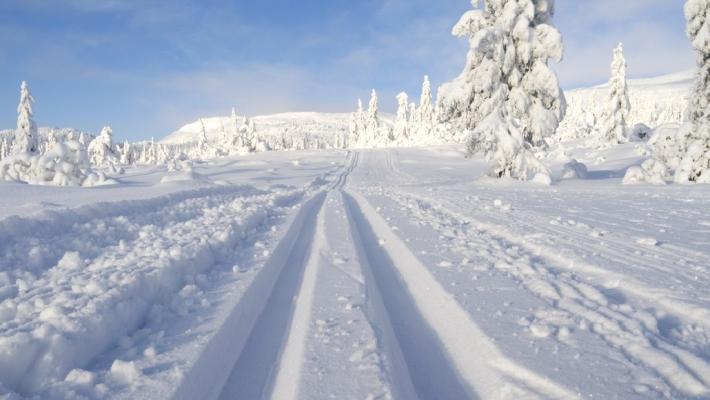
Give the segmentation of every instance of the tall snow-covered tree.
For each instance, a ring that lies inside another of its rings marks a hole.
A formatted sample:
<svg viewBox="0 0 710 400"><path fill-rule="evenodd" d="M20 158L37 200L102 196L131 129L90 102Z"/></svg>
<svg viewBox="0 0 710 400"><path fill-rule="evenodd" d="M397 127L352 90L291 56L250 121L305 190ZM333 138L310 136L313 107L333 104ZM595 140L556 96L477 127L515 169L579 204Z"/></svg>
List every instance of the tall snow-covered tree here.
<svg viewBox="0 0 710 400"><path fill-rule="evenodd" d="M698 72L696 85L690 98L689 117L690 126L686 127L683 131L682 145L685 149L685 153L675 174L675 181L680 183L689 182L695 182L710 183L710 2L706 0L687 0L684 10L687 21L687 33L697 53Z"/></svg>
<svg viewBox="0 0 710 400"><path fill-rule="evenodd" d="M369 103L367 114L366 129L372 133L376 132L380 126L378 101L378 97L377 93L374 88L371 93L371 97Z"/></svg>
<svg viewBox="0 0 710 400"><path fill-rule="evenodd" d="M430 130L434 121L434 108L432 102L432 93L431 84L428 76L425 74L422 86L419 107L418 106L415 119L417 124L421 126L426 130Z"/></svg>
<svg viewBox="0 0 710 400"><path fill-rule="evenodd" d="M207 156L208 140L207 141L206 128L204 122L201 118L200 121L200 129L198 141L197 146L195 150L195 154L196 158L203 158Z"/></svg>
<svg viewBox="0 0 710 400"><path fill-rule="evenodd" d="M46 139L46 143L44 147L44 152L46 152L51 151L58 142L58 140L55 129L51 128L48 134Z"/></svg>
<svg viewBox="0 0 710 400"><path fill-rule="evenodd" d="M7 142L5 138L0 138L0 160L1 160L7 157L9 152L7 148L8 146Z"/></svg>
<svg viewBox="0 0 710 400"><path fill-rule="evenodd" d="M361 99L358 99L358 107L356 112L352 114L349 127L349 136L348 141L349 145L357 146L362 145L366 129L366 115L363 109L363 104Z"/></svg>
<svg viewBox="0 0 710 400"><path fill-rule="evenodd" d="M611 66L611 76L608 86L608 91L606 109L602 116L601 123L602 138L605 143L617 144L628 141L628 122L630 107L628 88L626 78L627 65L623 51L623 44L620 43L615 49L613 55L613 60Z"/></svg>
<svg viewBox="0 0 710 400"><path fill-rule="evenodd" d="M408 99L408 95L404 92L397 94L398 106L393 134L393 139L396 143L401 144L405 143L408 139L409 135L409 127L408 108L409 104Z"/></svg>
<svg viewBox="0 0 710 400"><path fill-rule="evenodd" d="M524 180L547 170L533 155L533 151L546 146L545 139L554 134L565 113L566 104L555 73L548 66L549 60L561 61L563 53L562 36L550 21L554 11L554 0L483 0L483 8L478 7L479 1L473 0L474 9L464 14L453 30L454 35L468 38L470 46L466 65L461 75L440 89L439 106L442 121L457 129L470 132L469 153L482 152L494 165L490 173L494 177L508 176Z"/></svg>
<svg viewBox="0 0 710 400"><path fill-rule="evenodd" d="M390 141L390 137L391 133L387 126L383 126L382 122L379 117L379 102L377 92L373 88L369 103L365 123L365 134L360 136L361 141L360 145L364 147L383 147L388 145Z"/></svg>
<svg viewBox="0 0 710 400"><path fill-rule="evenodd" d="M120 158L120 163L124 165L131 165L133 162L132 155L131 146L128 140L124 140L124 143L121 149Z"/></svg>
<svg viewBox="0 0 710 400"><path fill-rule="evenodd" d="M22 81L20 93L20 101L17 109L18 115L12 150L12 154L21 154L26 153L33 154L37 154L39 150L38 145L38 132L37 127L33 119L33 112L32 103L34 103L34 99L31 94L29 87L26 81Z"/></svg>
<svg viewBox="0 0 710 400"><path fill-rule="evenodd" d="M114 164L118 161L114 147L113 140L113 133L111 127L108 126L103 128L99 136L90 142L87 148L90 161L93 165L102 166L106 166Z"/></svg>

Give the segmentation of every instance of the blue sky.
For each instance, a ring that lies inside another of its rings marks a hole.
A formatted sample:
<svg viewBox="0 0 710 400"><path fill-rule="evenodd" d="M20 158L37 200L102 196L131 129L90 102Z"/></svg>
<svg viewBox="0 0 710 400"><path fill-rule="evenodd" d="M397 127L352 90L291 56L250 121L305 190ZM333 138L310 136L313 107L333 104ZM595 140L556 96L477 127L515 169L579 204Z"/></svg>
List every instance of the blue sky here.
<svg viewBox="0 0 710 400"><path fill-rule="evenodd" d="M352 111L358 97L366 98L371 88L379 89L382 110L394 111L396 94L403 90L418 98L422 76L429 73L435 86L456 76L463 66L468 43L450 36L450 29L463 12L471 8L468 0L116 0L10 0L0 3L0 127L14 127L20 80L27 79L36 99L35 112L39 125L75 127L97 133L103 125L111 125L117 137L133 140L163 136L200 116L227 115L233 104L240 114L252 115L288 111ZM630 77L645 77L692 68L695 59L685 35L681 0L557 0L555 23L565 37L565 60L555 67L563 87L570 88L603 82L608 78L611 50L620 40L625 43Z"/></svg>

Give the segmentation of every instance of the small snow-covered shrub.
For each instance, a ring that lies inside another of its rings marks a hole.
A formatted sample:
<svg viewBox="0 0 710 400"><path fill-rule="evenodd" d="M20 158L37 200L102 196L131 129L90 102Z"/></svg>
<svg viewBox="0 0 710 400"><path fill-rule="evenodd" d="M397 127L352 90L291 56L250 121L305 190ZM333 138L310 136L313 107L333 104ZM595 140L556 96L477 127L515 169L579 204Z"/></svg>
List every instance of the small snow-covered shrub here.
<svg viewBox="0 0 710 400"><path fill-rule="evenodd" d="M642 123L637 123L639 124L634 125L630 133L630 140L636 142L644 142L649 140L654 130L647 125Z"/></svg>
<svg viewBox="0 0 710 400"><path fill-rule="evenodd" d="M667 124L659 127L654 130L648 142L650 148L654 159L662 163L672 170L675 170L679 165L683 156L684 148L684 142L683 144L684 135L682 132L689 128L685 125L681 127L677 124Z"/></svg>
<svg viewBox="0 0 710 400"><path fill-rule="evenodd" d="M560 179L586 179L588 174L588 169L585 164L581 163L574 159L564 165L562 174Z"/></svg>
<svg viewBox="0 0 710 400"><path fill-rule="evenodd" d="M656 185L664 185L669 178L669 172L667 167L663 163L653 159L648 159L640 166L633 166L628 169L625 175L622 183L626 185L631 184L635 184L648 183Z"/></svg>

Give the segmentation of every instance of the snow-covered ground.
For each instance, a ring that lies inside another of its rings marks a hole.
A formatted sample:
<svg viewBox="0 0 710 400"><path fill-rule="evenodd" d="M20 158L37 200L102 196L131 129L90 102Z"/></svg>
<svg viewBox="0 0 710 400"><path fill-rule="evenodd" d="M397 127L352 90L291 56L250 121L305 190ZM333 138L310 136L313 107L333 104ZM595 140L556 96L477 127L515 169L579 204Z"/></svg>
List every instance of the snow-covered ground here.
<svg viewBox="0 0 710 400"><path fill-rule="evenodd" d="M710 394L710 189L707 185L621 186L624 168L640 161L631 144L607 150L572 150L573 155L590 167L587 180L562 180L552 186L478 179L487 167L480 159L466 159L458 146L417 149L264 153L196 165L193 172L168 172L161 167L130 169L115 185L89 189L41 187L0 182L0 384L7 397L157 399L242 399L413 398L558 399L707 398Z"/></svg>

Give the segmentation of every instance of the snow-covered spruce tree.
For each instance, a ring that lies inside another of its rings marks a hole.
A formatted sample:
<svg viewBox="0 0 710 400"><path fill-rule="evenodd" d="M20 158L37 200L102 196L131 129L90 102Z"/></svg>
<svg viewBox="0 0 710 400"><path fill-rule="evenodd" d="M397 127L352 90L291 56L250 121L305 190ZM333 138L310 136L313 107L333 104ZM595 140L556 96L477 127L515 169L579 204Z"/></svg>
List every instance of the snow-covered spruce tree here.
<svg viewBox="0 0 710 400"><path fill-rule="evenodd" d="M0 138L0 161L7 157L8 156L7 143L6 139L1 137Z"/></svg>
<svg viewBox="0 0 710 400"><path fill-rule="evenodd" d="M489 175L497 177L506 176L526 180L541 172L549 176L549 172L534 156L533 151L546 146L545 139L554 134L564 115L566 104L556 76L547 64L550 59L562 60L563 48L561 34L551 23L554 7L554 0L483 0L483 9L477 8L479 0L472 0L475 9L465 13L453 30L453 35L469 38L470 48L466 65L461 75L440 89L440 103L441 121L451 124L452 128L472 131L469 141L469 153L483 152L488 160L494 163Z"/></svg>
<svg viewBox="0 0 710 400"><path fill-rule="evenodd" d="M90 161L93 165L100 166L109 166L113 165L118 161L116 152L114 148L112 128L108 126L103 128L99 136L90 142L87 148Z"/></svg>
<svg viewBox="0 0 710 400"><path fill-rule="evenodd" d="M54 146L58 143L58 139L54 128L52 128L48 134L46 139L45 152L49 151L54 148Z"/></svg>
<svg viewBox="0 0 710 400"><path fill-rule="evenodd" d="M365 121L365 133L360 135L360 147L376 148L385 147L390 144L392 132L389 128L383 124L379 117L379 102L377 92L373 88Z"/></svg>
<svg viewBox="0 0 710 400"><path fill-rule="evenodd" d="M208 141L206 133L206 128L203 120L200 118L200 130L197 145L194 151L193 155L195 159L204 159L208 157L207 152L208 154Z"/></svg>
<svg viewBox="0 0 710 400"><path fill-rule="evenodd" d="M234 107L233 107L231 111L230 123L231 125L232 137L230 141L229 150L229 155L243 155L248 153L250 151L246 145L245 130L240 129L239 118Z"/></svg>
<svg viewBox="0 0 710 400"><path fill-rule="evenodd" d="M125 140L121 149L120 158L119 162L123 165L129 165L133 164L132 149L130 143L126 140Z"/></svg>
<svg viewBox="0 0 710 400"><path fill-rule="evenodd" d="M16 155L26 153L33 155L38 153L38 132L37 127L33 119L33 111L32 104L34 101L26 81L21 81L20 102L17 109L18 114L17 125L13 142L12 154Z"/></svg>
<svg viewBox="0 0 710 400"><path fill-rule="evenodd" d="M148 158L147 163L152 165L156 165L157 163L157 151L155 142L154 137L151 137L149 144L147 155Z"/></svg>
<svg viewBox="0 0 710 400"><path fill-rule="evenodd" d="M601 119L602 144L616 144L623 143L628 141L628 122L630 107L628 88L626 78L627 65L623 51L623 45L621 42L615 49L613 55L613 60L611 66L611 76L608 86L608 91L606 108Z"/></svg>
<svg viewBox="0 0 710 400"><path fill-rule="evenodd" d="M393 139L396 144L404 144L408 141L409 135L409 127L408 108L409 104L408 99L408 95L404 92L402 92L397 95L398 106L393 134Z"/></svg>
<svg viewBox="0 0 710 400"><path fill-rule="evenodd" d="M412 118L413 122L411 130L415 132L411 134L417 138L413 139L419 143L423 143L431 140L434 132L435 120L435 110L433 104L431 84L427 75L425 75L423 81L419 105L416 109Z"/></svg>
<svg viewBox="0 0 710 400"><path fill-rule="evenodd" d="M688 0L685 5L685 13L687 21L687 33L697 53L698 72L696 85L690 99L689 114L689 125L682 130L682 143L685 153L675 173L674 180L679 183L695 182L704 183L710 183L710 0Z"/></svg>
<svg viewBox="0 0 710 400"><path fill-rule="evenodd" d="M367 119L366 115L363 109L363 104L361 99L358 99L358 107L356 112L352 114L349 126L349 136L347 141L350 146L362 146L364 139L367 123L366 119Z"/></svg>
<svg viewBox="0 0 710 400"><path fill-rule="evenodd" d="M377 93L374 88L371 93L371 96L368 107L366 123L366 138L368 146L375 146L376 141L378 141L378 135L380 126L378 101L378 97Z"/></svg>

